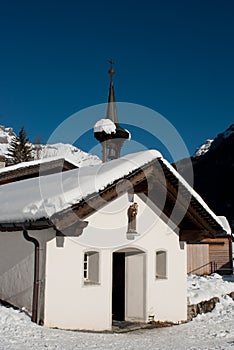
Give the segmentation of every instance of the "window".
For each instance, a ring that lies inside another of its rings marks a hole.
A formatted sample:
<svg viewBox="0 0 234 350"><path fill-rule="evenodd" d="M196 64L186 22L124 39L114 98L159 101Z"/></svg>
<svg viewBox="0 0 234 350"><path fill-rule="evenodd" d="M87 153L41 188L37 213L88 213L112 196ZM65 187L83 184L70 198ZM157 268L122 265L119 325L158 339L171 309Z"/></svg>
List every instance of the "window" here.
<svg viewBox="0 0 234 350"><path fill-rule="evenodd" d="M87 280L88 278L88 255L86 252L84 255L84 279Z"/></svg>
<svg viewBox="0 0 234 350"><path fill-rule="evenodd" d="M99 283L99 253L94 251L84 252L83 274L84 282L86 284L95 284Z"/></svg>
<svg viewBox="0 0 234 350"><path fill-rule="evenodd" d="M156 252L156 278L159 279L166 279L167 277L167 252L163 250L161 250Z"/></svg>

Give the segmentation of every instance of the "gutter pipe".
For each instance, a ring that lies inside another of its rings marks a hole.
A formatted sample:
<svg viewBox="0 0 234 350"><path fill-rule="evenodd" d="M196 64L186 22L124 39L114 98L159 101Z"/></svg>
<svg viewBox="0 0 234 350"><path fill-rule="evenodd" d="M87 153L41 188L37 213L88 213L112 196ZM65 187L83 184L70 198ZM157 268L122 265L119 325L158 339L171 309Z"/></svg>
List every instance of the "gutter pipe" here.
<svg viewBox="0 0 234 350"><path fill-rule="evenodd" d="M32 316L31 318L32 322L37 323L38 313L38 306L39 286L39 247L40 249L39 241L35 238L28 235L28 231L25 229L23 229L23 235L26 240L34 244L35 249L34 250L34 272L33 291L32 310Z"/></svg>

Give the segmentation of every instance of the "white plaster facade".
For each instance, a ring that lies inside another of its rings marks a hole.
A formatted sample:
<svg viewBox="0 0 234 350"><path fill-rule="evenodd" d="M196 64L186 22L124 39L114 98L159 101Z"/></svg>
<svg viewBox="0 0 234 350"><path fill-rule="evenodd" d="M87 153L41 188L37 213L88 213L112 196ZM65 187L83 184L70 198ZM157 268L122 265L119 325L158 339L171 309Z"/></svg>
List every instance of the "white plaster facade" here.
<svg viewBox="0 0 234 350"><path fill-rule="evenodd" d="M187 319L186 274L186 245L179 242L179 236L166 225L141 198L135 195L135 200L138 204L139 208L137 223L137 230L140 236L133 241L126 240L127 222L126 209L129 205L128 196L125 195L106 205L103 210L96 212L88 218L89 224L80 238L65 237L63 247L56 246L56 238L47 243L45 298L45 326L69 329L109 330L112 326L112 277L112 264L113 252L125 252L125 319L147 322L152 315L155 320L178 322ZM100 253L99 264L99 284L85 284L83 276L83 259L85 251L96 251ZM167 279L156 279L156 251L164 249L167 253ZM115 240L109 239L109 246L103 246L108 235L115 235ZM121 246L116 245L121 241Z"/></svg>
<svg viewBox="0 0 234 350"><path fill-rule="evenodd" d="M0 232L0 255L1 259L0 268L0 299L4 300L21 308L24 307L31 313L32 301L33 279L34 250L32 244L24 239L22 232Z"/></svg>
<svg viewBox="0 0 234 350"><path fill-rule="evenodd" d="M22 231L18 231L14 232L0 232L0 299L1 299L19 308L24 308L27 312L32 313L33 286L34 278L34 244L33 244L25 239ZM44 312L44 293L45 273L46 251L46 242L55 237L55 232L51 229L47 230L39 231L29 231L29 235L35 237L40 243L40 277L39 309L42 319Z"/></svg>
<svg viewBox="0 0 234 350"><path fill-rule="evenodd" d="M110 330L112 326L112 302L113 272L113 253L125 253L125 284L124 319L129 320L147 322L151 316L156 320L178 322L187 319L186 274L186 245L180 243L178 234L169 228L163 215L161 220L156 212L136 194L134 199L138 204L137 227L138 236L132 241L126 240L127 222L127 209L131 203L126 193L86 219L89 223L80 237L56 237L53 230L32 231L28 233L40 240L40 291L39 298L40 318L46 326L68 329ZM0 232L0 298L20 307L24 307L31 313L33 283L33 257L34 245L23 238L22 232ZM84 254L90 251L99 253L98 270L98 283L87 283L84 279ZM160 250L166 251L166 278L162 279L156 278L156 252Z"/></svg>

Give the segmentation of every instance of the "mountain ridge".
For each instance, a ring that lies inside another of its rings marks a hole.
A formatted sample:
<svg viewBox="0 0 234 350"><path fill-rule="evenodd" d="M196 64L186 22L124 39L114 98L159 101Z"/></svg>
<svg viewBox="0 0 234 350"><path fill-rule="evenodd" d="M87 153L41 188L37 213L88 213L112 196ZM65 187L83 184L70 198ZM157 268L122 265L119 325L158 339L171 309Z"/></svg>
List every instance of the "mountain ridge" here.
<svg viewBox="0 0 234 350"><path fill-rule="evenodd" d="M37 159L42 159L54 157L58 157L65 158L76 164L78 167L94 165L101 163L101 161L99 157L86 152L70 144L59 143L53 144L42 144L38 145L30 143L32 146L32 155L35 161ZM0 125L0 157L5 157L7 161L10 157L8 155L8 149L9 145L12 140L16 135L11 127L7 127Z"/></svg>
<svg viewBox="0 0 234 350"><path fill-rule="evenodd" d="M233 183L234 175L234 123L228 129L223 132L218 134L210 144L205 153L201 153L199 156L195 153L192 157L183 159L175 163L176 168L184 178L188 177L189 163L192 162L194 177L194 189L198 192L213 211L218 215L222 215L226 216L234 232L234 187Z"/></svg>

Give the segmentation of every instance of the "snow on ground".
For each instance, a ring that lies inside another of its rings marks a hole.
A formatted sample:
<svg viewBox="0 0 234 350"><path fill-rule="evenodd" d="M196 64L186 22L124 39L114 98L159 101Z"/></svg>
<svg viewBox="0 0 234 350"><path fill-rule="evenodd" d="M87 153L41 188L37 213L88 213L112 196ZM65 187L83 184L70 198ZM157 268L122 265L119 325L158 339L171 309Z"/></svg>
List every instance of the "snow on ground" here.
<svg viewBox="0 0 234 350"><path fill-rule="evenodd" d="M52 350L105 349L118 350L122 349L131 350L153 349L154 350L213 350L234 349L234 303L230 297L222 297L220 302L211 313L200 315L191 322L184 324L166 328L160 328L149 330L143 330L127 333L117 334L80 332L60 330L37 326L31 322L28 316L21 312L0 306L0 350L43 350L47 349ZM198 277L197 281L202 282L205 289L209 289L212 284L214 279L220 279L220 285L224 284L226 289L226 282L216 276L212 279L205 277ZM190 287L190 276L188 282L188 290ZM204 291L200 289L201 295Z"/></svg>
<svg viewBox="0 0 234 350"><path fill-rule="evenodd" d="M229 293L234 292L234 278L232 274L232 281L228 280L228 276L224 279L218 274L215 273L209 276L205 276L189 275L188 278L188 296L191 304L196 304L202 301L211 299L213 297L220 297Z"/></svg>

